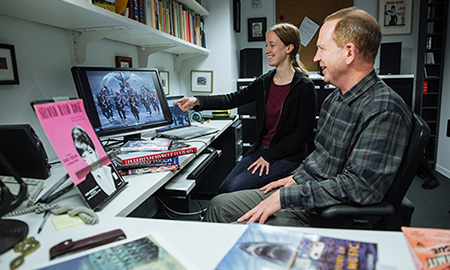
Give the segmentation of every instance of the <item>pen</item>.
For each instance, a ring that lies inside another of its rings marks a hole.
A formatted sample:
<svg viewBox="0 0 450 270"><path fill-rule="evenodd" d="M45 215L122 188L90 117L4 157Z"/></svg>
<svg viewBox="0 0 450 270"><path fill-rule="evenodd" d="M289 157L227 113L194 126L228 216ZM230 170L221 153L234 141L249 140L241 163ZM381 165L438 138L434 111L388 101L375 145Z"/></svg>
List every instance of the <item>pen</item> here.
<svg viewBox="0 0 450 270"><path fill-rule="evenodd" d="M50 214L50 211L49 210L45 212L43 220L38 230L38 235L41 232Z"/></svg>

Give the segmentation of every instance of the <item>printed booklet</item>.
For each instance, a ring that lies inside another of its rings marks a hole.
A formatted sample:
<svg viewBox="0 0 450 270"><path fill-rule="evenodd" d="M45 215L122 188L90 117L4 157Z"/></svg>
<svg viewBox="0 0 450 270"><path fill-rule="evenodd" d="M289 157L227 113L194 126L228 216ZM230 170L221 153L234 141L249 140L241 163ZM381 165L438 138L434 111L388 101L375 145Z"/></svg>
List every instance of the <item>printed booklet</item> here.
<svg viewBox="0 0 450 270"><path fill-rule="evenodd" d="M407 242L408 247L413 258L417 270L426 270L430 269L437 270L450 269L450 230L446 229L423 228L405 227L401 227L402 230Z"/></svg>
<svg viewBox="0 0 450 270"><path fill-rule="evenodd" d="M137 151L154 151L169 150L173 140L160 138L156 138L153 140L139 140L135 141L131 140L125 143L120 149L120 150L124 152Z"/></svg>
<svg viewBox="0 0 450 270"><path fill-rule="evenodd" d="M269 269L273 270L280 269L306 269L310 270L321 269L350 269L371 270L376 269L376 265L378 258L376 243L372 243L348 240L338 238L326 237L320 235L295 232L274 226L251 223L237 242L222 260L215 269Z"/></svg>
<svg viewBox="0 0 450 270"><path fill-rule="evenodd" d="M157 232L151 232L148 236L139 238L134 240L124 240L117 242L112 246L105 248L98 247L93 252L83 255L48 266L37 268L42 270L73 269L160 269L181 270L188 269L197 270L198 268L187 258Z"/></svg>
<svg viewBox="0 0 450 270"><path fill-rule="evenodd" d="M143 163L143 164L150 161L155 160L165 159L174 157L184 155L195 153L197 152L197 147L190 147L189 148L185 148L174 150L154 152L132 152L128 153L118 154L115 160L118 162L119 166L125 166Z"/></svg>
<svg viewBox="0 0 450 270"><path fill-rule="evenodd" d="M125 187L127 183L118 172L107 155L102 145L96 135L86 114L82 99L34 105L36 114L52 145L61 162L64 166L73 182L90 208L96 211L101 209Z"/></svg>

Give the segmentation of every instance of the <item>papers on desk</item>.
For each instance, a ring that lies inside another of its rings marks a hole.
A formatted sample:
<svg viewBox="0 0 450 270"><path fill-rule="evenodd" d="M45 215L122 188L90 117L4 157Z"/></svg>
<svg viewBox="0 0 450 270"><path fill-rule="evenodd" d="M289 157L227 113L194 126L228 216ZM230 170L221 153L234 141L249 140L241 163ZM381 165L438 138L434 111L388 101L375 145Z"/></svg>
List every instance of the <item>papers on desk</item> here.
<svg viewBox="0 0 450 270"><path fill-rule="evenodd" d="M52 270L55 269L168 269L172 270L193 269L198 269L184 255L179 252L157 232L152 232L147 236L132 240L124 240L112 243L105 248L105 246L94 248L89 251L80 252L79 256L75 258L66 260L52 265L43 267L38 269Z"/></svg>
<svg viewBox="0 0 450 270"><path fill-rule="evenodd" d="M247 229L237 242L218 265L216 269L306 269L310 270L319 269L364 269L368 270L375 269L378 258L377 249L377 244L365 242L347 240L338 238L325 237L320 235L294 232L282 228L255 223L251 223Z"/></svg>

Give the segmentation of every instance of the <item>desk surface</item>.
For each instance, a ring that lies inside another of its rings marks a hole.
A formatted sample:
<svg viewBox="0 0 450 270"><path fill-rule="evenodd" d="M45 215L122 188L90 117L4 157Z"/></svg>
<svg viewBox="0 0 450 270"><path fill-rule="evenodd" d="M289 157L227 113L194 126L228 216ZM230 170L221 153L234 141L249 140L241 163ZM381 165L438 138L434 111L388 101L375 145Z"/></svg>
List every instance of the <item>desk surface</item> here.
<svg viewBox="0 0 450 270"><path fill-rule="evenodd" d="M113 218L100 215L100 224L92 226L84 224L63 230L57 231L49 223L40 235L36 234L42 215L28 214L21 218L30 223L30 231L29 236L33 236L41 243L41 247L35 252L25 257L25 263L18 269L35 269L49 263L49 251L51 247L67 239L75 241L114 229L121 228L125 233L128 239L136 239L149 235L153 232L157 232L161 236L179 253L193 265L192 269L214 269L246 229L247 225L235 224L224 224L189 221L179 221L117 217ZM315 233L325 236L378 243L379 260L377 269L401 269L410 270L415 269L402 232L389 232L309 228L287 228L298 232ZM10 261L18 255L11 250L0 256L0 269L8 269ZM51 262L59 262L79 256L88 252L84 252L55 259ZM94 250L102 249L108 246L102 246Z"/></svg>

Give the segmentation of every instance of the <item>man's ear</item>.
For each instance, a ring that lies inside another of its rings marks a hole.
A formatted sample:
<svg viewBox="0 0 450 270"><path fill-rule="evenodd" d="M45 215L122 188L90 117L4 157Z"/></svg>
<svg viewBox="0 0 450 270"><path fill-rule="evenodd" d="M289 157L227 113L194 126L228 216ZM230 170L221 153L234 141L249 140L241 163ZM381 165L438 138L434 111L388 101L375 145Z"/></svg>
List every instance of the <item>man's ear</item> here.
<svg viewBox="0 0 450 270"><path fill-rule="evenodd" d="M347 64L351 64L354 60L355 61L357 55L359 54L359 50L357 48L354 43L347 43L344 48L346 52L346 62Z"/></svg>

